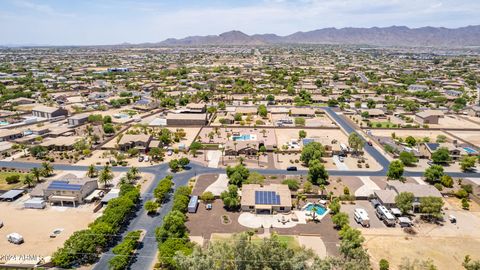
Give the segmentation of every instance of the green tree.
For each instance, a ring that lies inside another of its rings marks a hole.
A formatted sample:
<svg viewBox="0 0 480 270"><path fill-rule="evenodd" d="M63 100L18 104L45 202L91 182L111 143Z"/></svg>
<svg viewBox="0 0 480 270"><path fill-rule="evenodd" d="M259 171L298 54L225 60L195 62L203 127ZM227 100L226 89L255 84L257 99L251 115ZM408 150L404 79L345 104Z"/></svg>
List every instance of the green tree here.
<svg viewBox="0 0 480 270"><path fill-rule="evenodd" d="M441 147L434 152L433 152L431 156L432 160L435 164L443 164L448 163L451 159L449 151L446 147Z"/></svg>
<svg viewBox="0 0 480 270"><path fill-rule="evenodd" d="M465 256L464 260L462 264L462 265L465 269L466 270L480 270L480 260L472 260L470 256L468 255L466 256Z"/></svg>
<svg viewBox="0 0 480 270"><path fill-rule="evenodd" d="M203 192L200 196L200 198L202 201L207 203L212 202L215 200L215 197L213 193L209 191L207 191Z"/></svg>
<svg viewBox="0 0 480 270"><path fill-rule="evenodd" d="M332 217L332 221L338 229L339 228L343 228L344 226L349 224L349 218L348 214L347 214L343 212L338 212Z"/></svg>
<svg viewBox="0 0 480 270"><path fill-rule="evenodd" d="M157 208L158 209L160 205L155 201L147 201L144 206L144 208L147 212L148 214L152 214L157 212Z"/></svg>
<svg viewBox="0 0 480 270"><path fill-rule="evenodd" d="M240 205L240 200L238 194L238 187L235 185L229 185L228 187L228 191L226 191L222 192L220 197L223 201L225 208L230 209L235 209L239 207Z"/></svg>
<svg viewBox="0 0 480 270"><path fill-rule="evenodd" d="M309 143L303 147L301 154L300 159L304 164L309 165L310 161L313 160L321 160L321 159L325 153L325 149L324 149L323 145L317 142L311 142Z"/></svg>
<svg viewBox="0 0 480 270"><path fill-rule="evenodd" d="M428 183L433 184L439 181L440 179L444 174L444 170L442 166L438 165L433 165L431 166L425 170L424 175L425 178Z"/></svg>
<svg viewBox="0 0 480 270"><path fill-rule="evenodd" d="M389 262L385 259L381 259L379 262L379 269L382 270L389 270Z"/></svg>
<svg viewBox="0 0 480 270"><path fill-rule="evenodd" d="M288 185L289 189L292 191L296 191L298 190L300 186L298 181L294 179L287 179L283 181L282 184Z"/></svg>
<svg viewBox="0 0 480 270"><path fill-rule="evenodd" d="M91 166L90 164L87 170L87 175L89 178L93 178L97 176L98 172L96 168L92 163Z"/></svg>
<svg viewBox="0 0 480 270"><path fill-rule="evenodd" d="M42 175L41 170L39 168L35 167L30 170L31 174L35 177L37 183L40 182L40 178Z"/></svg>
<svg viewBox="0 0 480 270"><path fill-rule="evenodd" d="M334 214L339 213L341 208L340 200L338 198L334 198L336 199L333 199L329 205L329 207L333 215Z"/></svg>
<svg viewBox="0 0 480 270"><path fill-rule="evenodd" d="M184 157L180 158L178 162L181 167L184 168L190 163L190 161L187 157Z"/></svg>
<svg viewBox="0 0 480 270"><path fill-rule="evenodd" d="M42 168L41 170L42 176L47 177L51 176L53 173L53 166L51 164L47 162L44 162L41 164Z"/></svg>
<svg viewBox="0 0 480 270"><path fill-rule="evenodd" d="M440 178L440 182L443 186L447 187L451 187L449 188L453 187L454 182L452 177L448 175L444 175Z"/></svg>
<svg viewBox="0 0 480 270"><path fill-rule="evenodd" d="M169 167L172 172L176 172L178 171L180 167L179 165L179 161L176 159L172 159L169 163Z"/></svg>
<svg viewBox="0 0 480 270"><path fill-rule="evenodd" d="M260 115L260 116L265 118L266 116L267 118L268 113L267 109L265 105L262 104L258 106L257 111L258 115Z"/></svg>
<svg viewBox="0 0 480 270"><path fill-rule="evenodd" d="M318 185L322 184L326 184L329 177L324 165L319 162L321 161L317 160L311 160L309 164L309 170L307 176L308 180L313 184Z"/></svg>
<svg viewBox="0 0 480 270"><path fill-rule="evenodd" d="M307 137L307 132L304 130L300 130L299 133L299 138L302 139Z"/></svg>
<svg viewBox="0 0 480 270"><path fill-rule="evenodd" d="M190 146L189 150L190 150L191 153L195 158L198 151L199 150L203 148L203 145L201 143L197 142L193 142Z"/></svg>
<svg viewBox="0 0 480 270"><path fill-rule="evenodd" d="M412 166L419 161L418 160L411 152L402 151L399 156L399 160L406 166Z"/></svg>
<svg viewBox="0 0 480 270"><path fill-rule="evenodd" d="M406 214L411 210L413 209L414 194L409 192L400 192L395 198L395 203L397 207L401 210L402 214Z"/></svg>
<svg viewBox="0 0 480 270"><path fill-rule="evenodd" d="M442 209L444 203L442 198L429 196L430 197L424 197L420 199L420 212L429 216L437 218L440 218Z"/></svg>
<svg viewBox="0 0 480 270"><path fill-rule="evenodd" d="M354 149L357 154L364 146L364 142L362 138L355 132L353 132L349 135L348 140L349 146L353 149Z"/></svg>
<svg viewBox="0 0 480 270"><path fill-rule="evenodd" d="M105 166L104 166L100 173L98 178L98 182L99 182L105 186L107 186L113 179L113 174L111 168L107 165Z"/></svg>
<svg viewBox="0 0 480 270"><path fill-rule="evenodd" d="M388 168L387 174L387 178L389 179L393 179L397 180L402 179L404 171L404 167L403 163L399 160L395 160L391 162Z"/></svg>
<svg viewBox="0 0 480 270"><path fill-rule="evenodd" d="M467 172L465 171L469 171L476 166L475 165L477 158L473 156L463 156L460 161L460 164L462 171Z"/></svg>
<svg viewBox="0 0 480 270"><path fill-rule="evenodd" d="M23 184L25 184L29 187L31 187L35 181L32 175L30 174L26 174L24 175Z"/></svg>
<svg viewBox="0 0 480 270"><path fill-rule="evenodd" d="M407 138L406 136L405 142L411 147L415 146L417 143L416 139L412 136L408 136Z"/></svg>

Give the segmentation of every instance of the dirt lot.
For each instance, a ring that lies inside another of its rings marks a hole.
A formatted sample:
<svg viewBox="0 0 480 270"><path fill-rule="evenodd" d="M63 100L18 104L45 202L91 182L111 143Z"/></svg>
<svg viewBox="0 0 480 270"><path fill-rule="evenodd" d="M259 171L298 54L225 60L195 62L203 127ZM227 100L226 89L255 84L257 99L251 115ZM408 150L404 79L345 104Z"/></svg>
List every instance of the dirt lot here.
<svg viewBox="0 0 480 270"><path fill-rule="evenodd" d="M447 115L443 116L445 117L439 118L439 124L430 124L428 125L432 128L480 128L480 125L467 120L461 118L461 117L454 115Z"/></svg>
<svg viewBox="0 0 480 270"><path fill-rule="evenodd" d="M66 239L76 231L83 229L99 215L99 213L93 213L93 205L83 205L77 208L65 207L51 207L49 206L45 209L22 209L23 203L29 196L25 196L12 203L4 202L0 203L0 220L4 222L4 227L0 229L0 250L3 254L14 255L31 255L50 256L59 247L63 244ZM9 243L6 239L6 235L16 232L23 236L25 242L20 245L16 245ZM55 238L48 237L52 231L61 227L63 230L61 234Z"/></svg>
<svg viewBox="0 0 480 270"><path fill-rule="evenodd" d="M452 224L447 221L441 226L424 223L415 224L415 230L419 233L414 236L408 235L401 230L398 226L395 228L361 229L363 235L366 239L365 245L369 252L373 261L376 262L383 258L387 259L390 263L391 269L396 269L401 262L403 257L407 257L412 260L416 259L423 260L430 258L439 269L462 269L461 264L465 256L469 255L474 259L480 259L480 254L478 251L480 247L480 212L474 212L477 207L472 207L472 211L465 211L458 208L458 204L450 199L445 203L446 216L453 215L457 217L457 224Z"/></svg>
<svg viewBox="0 0 480 270"><path fill-rule="evenodd" d="M480 140L479 131L452 131L453 134L474 145L478 147L480 147Z"/></svg>
<svg viewBox="0 0 480 270"><path fill-rule="evenodd" d="M390 137L392 133L396 133L396 137L400 137L405 138L408 136L414 136L415 138L422 139L425 137L429 137L431 142L435 142L438 135L444 135L450 140L454 139L452 138L443 132L438 130L428 130L420 129L412 131L412 130L393 129L387 130L380 130L372 129L371 131L373 136Z"/></svg>

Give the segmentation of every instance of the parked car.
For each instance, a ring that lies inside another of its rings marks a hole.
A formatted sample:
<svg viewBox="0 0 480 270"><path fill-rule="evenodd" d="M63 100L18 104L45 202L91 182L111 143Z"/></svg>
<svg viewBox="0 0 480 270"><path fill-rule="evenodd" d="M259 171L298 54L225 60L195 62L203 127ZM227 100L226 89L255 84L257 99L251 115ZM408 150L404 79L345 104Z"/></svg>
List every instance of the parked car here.
<svg viewBox="0 0 480 270"><path fill-rule="evenodd" d="M145 156L144 159L145 162L149 162L149 157L147 156Z"/></svg>
<svg viewBox="0 0 480 270"><path fill-rule="evenodd" d="M372 141L369 141L366 143L370 146L372 146L373 145Z"/></svg>
<svg viewBox="0 0 480 270"><path fill-rule="evenodd" d="M340 162L344 162L344 157L343 156L339 156L339 160Z"/></svg>
<svg viewBox="0 0 480 270"><path fill-rule="evenodd" d="M291 167L287 167L287 171L297 171L297 167L293 166L289 166Z"/></svg>
<svg viewBox="0 0 480 270"><path fill-rule="evenodd" d="M380 205L382 204L376 199L373 199L370 201L373 207L376 208Z"/></svg>
<svg viewBox="0 0 480 270"><path fill-rule="evenodd" d="M209 203L208 204L207 203L205 207L206 209L207 210L211 210L212 209L212 205L213 204Z"/></svg>
<svg viewBox="0 0 480 270"><path fill-rule="evenodd" d="M138 159L139 162L141 162L145 159L144 158L143 156L139 156Z"/></svg>

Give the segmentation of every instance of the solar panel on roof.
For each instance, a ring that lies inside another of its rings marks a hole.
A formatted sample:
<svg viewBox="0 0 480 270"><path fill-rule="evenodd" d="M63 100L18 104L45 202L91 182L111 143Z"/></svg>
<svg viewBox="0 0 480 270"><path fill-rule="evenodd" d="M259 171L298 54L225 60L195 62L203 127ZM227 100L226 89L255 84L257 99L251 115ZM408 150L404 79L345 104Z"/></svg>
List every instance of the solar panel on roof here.
<svg viewBox="0 0 480 270"><path fill-rule="evenodd" d="M82 187L82 185L74 184L69 184L69 182L65 181L52 181L48 187L47 189L67 190L80 190Z"/></svg>
<svg viewBox="0 0 480 270"><path fill-rule="evenodd" d="M280 196L275 193L277 192L269 191L255 191L255 204L275 205L280 205Z"/></svg>

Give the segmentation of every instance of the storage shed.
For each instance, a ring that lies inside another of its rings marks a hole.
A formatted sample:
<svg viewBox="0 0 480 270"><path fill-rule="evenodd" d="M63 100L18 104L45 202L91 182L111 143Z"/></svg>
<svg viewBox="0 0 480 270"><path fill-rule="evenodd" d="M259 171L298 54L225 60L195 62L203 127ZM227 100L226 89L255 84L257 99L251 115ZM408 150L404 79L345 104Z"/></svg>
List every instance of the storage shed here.
<svg viewBox="0 0 480 270"><path fill-rule="evenodd" d="M44 209L46 206L46 202L41 198L35 197L37 198L32 198L24 202L24 208L39 209Z"/></svg>

